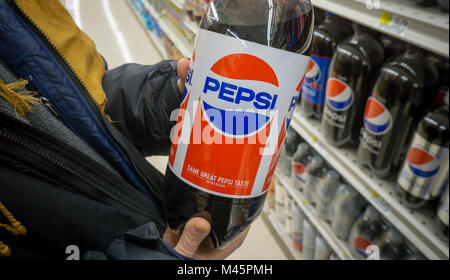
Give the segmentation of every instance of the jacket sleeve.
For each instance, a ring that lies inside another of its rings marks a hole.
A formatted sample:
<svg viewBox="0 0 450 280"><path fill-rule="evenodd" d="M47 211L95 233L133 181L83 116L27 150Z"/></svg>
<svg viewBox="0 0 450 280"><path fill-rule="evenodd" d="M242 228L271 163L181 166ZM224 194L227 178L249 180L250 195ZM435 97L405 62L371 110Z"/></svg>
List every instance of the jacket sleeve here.
<svg viewBox="0 0 450 280"><path fill-rule="evenodd" d="M83 255L83 260L193 260L182 255L177 252L161 238L154 222L150 222L132 230L127 231L121 238L115 239L105 252L95 251L89 251Z"/></svg>
<svg viewBox="0 0 450 280"><path fill-rule="evenodd" d="M170 133L175 123L170 121L170 115L174 109L178 109L181 101L181 94L178 90L177 83L178 79L177 68L177 61L164 61L152 66L146 66L135 64L127 64L106 72L103 81L103 87L107 95L108 99L105 112L110 116L114 124L120 131L126 135L129 140L146 156L159 155L168 155L171 146Z"/></svg>

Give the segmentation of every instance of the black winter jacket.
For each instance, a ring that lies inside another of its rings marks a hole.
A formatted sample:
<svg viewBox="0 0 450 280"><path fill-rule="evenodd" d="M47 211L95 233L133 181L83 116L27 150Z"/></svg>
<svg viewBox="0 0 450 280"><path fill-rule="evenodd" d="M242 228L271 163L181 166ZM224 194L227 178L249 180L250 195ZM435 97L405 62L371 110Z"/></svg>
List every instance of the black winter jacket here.
<svg viewBox="0 0 450 280"><path fill-rule="evenodd" d="M179 106L181 96L177 88L178 75L175 61L165 61L153 66L130 64L105 72L101 83L107 99L104 116L98 96L89 84L90 68L74 67L70 46L77 45L76 53L86 53L88 57L79 57L78 60L86 59L86 66L99 61L95 47L75 25L57 0L0 1L0 77L4 84L12 84L22 77L30 82L26 89L36 92L41 103L32 106L32 111L23 116L14 112L14 104L3 97L23 93L0 89L0 180L0 260L2 251L8 245L10 259L64 259L71 255L73 248L78 248L81 256L90 259L163 259L182 258L160 238L166 228L163 175L147 162L145 155L167 155L170 147L170 131L173 125L169 118L171 112ZM45 19L51 22L52 17L63 17L57 28L60 36L52 37L53 25L47 25ZM27 229L20 234L13 228L17 225L16 220ZM46 17L33 18L27 8ZM60 37L73 36L68 41Z"/></svg>

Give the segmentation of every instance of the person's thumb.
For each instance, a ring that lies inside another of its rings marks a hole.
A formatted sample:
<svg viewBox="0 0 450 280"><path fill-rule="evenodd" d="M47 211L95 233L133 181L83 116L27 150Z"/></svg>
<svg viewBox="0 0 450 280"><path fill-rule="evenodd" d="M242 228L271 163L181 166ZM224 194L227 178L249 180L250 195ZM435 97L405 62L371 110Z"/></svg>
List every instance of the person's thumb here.
<svg viewBox="0 0 450 280"><path fill-rule="evenodd" d="M185 227L180 239L178 243L174 248L177 252L186 257L190 258L194 258L199 246L208 235L211 229L209 222L204 219L200 218L194 218L189 220Z"/></svg>
<svg viewBox="0 0 450 280"><path fill-rule="evenodd" d="M185 82L187 78L188 73L190 66L190 61L187 59L180 59L177 64L177 70L179 78L179 79L177 82L178 87L180 94L182 94L184 90L185 86Z"/></svg>

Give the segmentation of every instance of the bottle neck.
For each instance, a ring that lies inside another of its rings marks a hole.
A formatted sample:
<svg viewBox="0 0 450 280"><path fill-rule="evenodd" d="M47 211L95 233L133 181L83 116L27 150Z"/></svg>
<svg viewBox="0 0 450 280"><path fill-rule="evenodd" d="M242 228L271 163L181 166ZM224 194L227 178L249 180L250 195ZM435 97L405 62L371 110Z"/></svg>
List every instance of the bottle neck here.
<svg viewBox="0 0 450 280"><path fill-rule="evenodd" d="M405 56L405 57L410 58L414 58L420 56L421 54L420 50L416 47L412 45L408 45L406 49Z"/></svg>

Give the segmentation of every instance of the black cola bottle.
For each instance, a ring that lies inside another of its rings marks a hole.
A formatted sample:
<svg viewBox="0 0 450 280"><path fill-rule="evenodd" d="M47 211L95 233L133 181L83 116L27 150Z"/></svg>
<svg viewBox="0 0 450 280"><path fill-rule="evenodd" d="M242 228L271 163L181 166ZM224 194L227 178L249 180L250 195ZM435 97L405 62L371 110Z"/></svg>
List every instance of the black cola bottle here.
<svg viewBox="0 0 450 280"><path fill-rule="evenodd" d="M409 146L408 152L402 168L397 180L397 188L405 204L411 208L419 208L434 200L437 200L448 182L449 174L449 143L450 137L449 110L446 104L433 112L429 113L420 123L412 142Z"/></svg>
<svg viewBox="0 0 450 280"><path fill-rule="evenodd" d="M224 248L245 231L261 212L299 96L300 88L308 67L314 22L313 8L309 0L270 1L256 0L218 0L210 2L201 22L196 42L177 125L179 129L173 134L168 166L165 178L165 194L166 210L169 226L173 229L179 229L193 216L200 215L209 219L212 227L210 236L216 248Z"/></svg>
<svg viewBox="0 0 450 280"><path fill-rule="evenodd" d="M383 62L384 56L384 52L381 44L371 35L371 31L364 27L359 25L354 25L355 33L353 37L342 42L337 48L331 63L327 85L325 107L322 119L322 127L329 143L335 146L340 147L348 143L357 146L359 141L359 131L363 121L364 105L370 95L370 88L372 84L372 78Z"/></svg>
<svg viewBox="0 0 450 280"><path fill-rule="evenodd" d="M430 101L436 96L429 87L424 87L427 75L425 73L428 67L424 67L425 58L415 46L408 46L407 51L393 60L386 63L379 74L372 92L372 96L368 99L364 113L364 123L360 131L360 144L358 150L358 159L361 164L369 167L376 176L383 178L388 176L402 164L414 131L418 123L423 117L430 106Z"/></svg>
<svg viewBox="0 0 450 280"><path fill-rule="evenodd" d="M328 79L328 73L332 58L338 44L343 40L351 36L352 32L351 25L345 20L329 12L326 12L325 22L315 28L313 37L310 63L302 89L302 95L301 112L310 118L321 120L324 107L325 99L326 87Z"/></svg>

